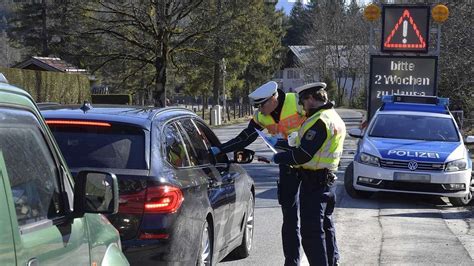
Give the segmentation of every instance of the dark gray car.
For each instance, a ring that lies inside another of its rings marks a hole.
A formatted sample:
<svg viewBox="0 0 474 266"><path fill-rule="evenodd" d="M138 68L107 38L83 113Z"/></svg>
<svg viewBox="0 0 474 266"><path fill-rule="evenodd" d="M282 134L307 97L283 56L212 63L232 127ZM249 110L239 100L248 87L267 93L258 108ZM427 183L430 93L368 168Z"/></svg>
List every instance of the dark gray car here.
<svg viewBox="0 0 474 266"><path fill-rule="evenodd" d="M56 139L73 173L77 173L84 167L110 171L115 173L119 179L120 199L119 213L109 216L109 220L120 231L124 253L132 264L176 263L190 265L203 264L208 265L216 263L233 251L236 257L244 258L248 256L252 245L254 205L254 183L243 168L228 159L225 154L214 157L209 150L211 146L219 146L219 140L208 126L194 113L186 109L178 108L156 108L104 106L49 106L42 107L42 112ZM251 161L253 155L251 151L245 150L245 162Z"/></svg>

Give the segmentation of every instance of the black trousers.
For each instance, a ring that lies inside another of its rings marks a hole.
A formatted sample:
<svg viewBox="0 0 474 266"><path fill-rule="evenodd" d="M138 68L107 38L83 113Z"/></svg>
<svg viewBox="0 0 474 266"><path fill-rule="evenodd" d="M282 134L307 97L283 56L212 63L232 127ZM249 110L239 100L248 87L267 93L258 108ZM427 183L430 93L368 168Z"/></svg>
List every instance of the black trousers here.
<svg viewBox="0 0 474 266"><path fill-rule="evenodd" d="M291 168L287 165L279 165L279 168L278 197L279 204L281 205L283 217L283 222L281 231L283 250L285 258L285 265L299 265L300 261L300 232L298 214L299 203L298 192L301 181L297 175L296 169Z"/></svg>
<svg viewBox="0 0 474 266"><path fill-rule="evenodd" d="M339 258L339 254L337 246L335 229L332 217L336 201L335 186L333 183L329 183L324 182L326 173L314 171L304 171L303 175L300 171L301 180L300 193L299 197L300 201L301 232L303 249L309 261L310 265L335 265Z"/></svg>

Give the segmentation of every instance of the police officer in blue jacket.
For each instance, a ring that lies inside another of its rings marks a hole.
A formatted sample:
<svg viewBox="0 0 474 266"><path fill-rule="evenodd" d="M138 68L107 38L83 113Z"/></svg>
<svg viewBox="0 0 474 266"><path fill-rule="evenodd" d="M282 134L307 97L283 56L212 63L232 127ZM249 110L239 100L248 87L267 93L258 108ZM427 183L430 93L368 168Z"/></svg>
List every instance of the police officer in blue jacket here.
<svg viewBox="0 0 474 266"><path fill-rule="evenodd" d="M299 96L299 101L304 107L307 118L299 130L296 139L296 147L287 147L291 149L274 155L272 161L278 164L288 164L297 169L298 176L302 179L299 191L302 245L310 265L337 265L339 258L332 215L335 204L335 176L342 152L343 144L346 132L345 124L333 108L333 104L328 101L327 94L325 90L326 84L319 82L305 85L295 89ZM280 147L284 145L280 141L276 144Z"/></svg>

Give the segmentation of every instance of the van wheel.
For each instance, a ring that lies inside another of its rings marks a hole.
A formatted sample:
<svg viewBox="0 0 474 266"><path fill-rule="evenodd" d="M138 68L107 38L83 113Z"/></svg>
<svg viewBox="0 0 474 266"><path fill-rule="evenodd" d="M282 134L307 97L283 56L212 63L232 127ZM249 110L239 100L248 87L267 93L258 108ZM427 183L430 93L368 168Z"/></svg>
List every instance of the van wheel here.
<svg viewBox="0 0 474 266"><path fill-rule="evenodd" d="M254 227L254 207L255 203L254 201L254 197L252 193L250 193L250 198L247 205L247 218L244 226L242 242L240 246L235 249L232 253L233 258L238 259L242 259L247 257L251 254L250 253L252 246Z"/></svg>
<svg viewBox="0 0 474 266"><path fill-rule="evenodd" d="M347 167L344 174L344 186L347 193L353 198L358 198L365 199L370 198L373 194L373 192L356 190L353 185L354 174L353 163L350 163Z"/></svg>
<svg viewBox="0 0 474 266"><path fill-rule="evenodd" d="M465 197L459 198L453 197L449 197L449 200L452 205L456 207L466 206L467 205L472 202L473 195L474 191L474 179L472 176L471 178L469 192Z"/></svg>
<svg viewBox="0 0 474 266"><path fill-rule="evenodd" d="M213 239L209 224L206 220L201 233L201 242L200 249L198 254L198 258L196 264L198 266L203 266L212 265L213 243Z"/></svg>

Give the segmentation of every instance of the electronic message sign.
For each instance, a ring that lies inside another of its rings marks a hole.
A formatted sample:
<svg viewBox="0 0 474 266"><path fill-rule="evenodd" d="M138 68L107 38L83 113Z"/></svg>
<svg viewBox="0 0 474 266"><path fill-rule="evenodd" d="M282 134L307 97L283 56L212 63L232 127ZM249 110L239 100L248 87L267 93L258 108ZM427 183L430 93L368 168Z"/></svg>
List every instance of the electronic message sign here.
<svg viewBox="0 0 474 266"><path fill-rule="evenodd" d="M398 56L371 55L370 63L370 79L368 101L368 110L369 118L371 118L375 112L381 105L381 100L382 96L387 95L400 94L398 95L436 96L437 64L437 56Z"/></svg>
<svg viewBox="0 0 474 266"><path fill-rule="evenodd" d="M429 22L430 6L410 6L388 5L383 5L382 24L382 52L388 52L405 51L426 53L428 50L429 26Z"/></svg>

